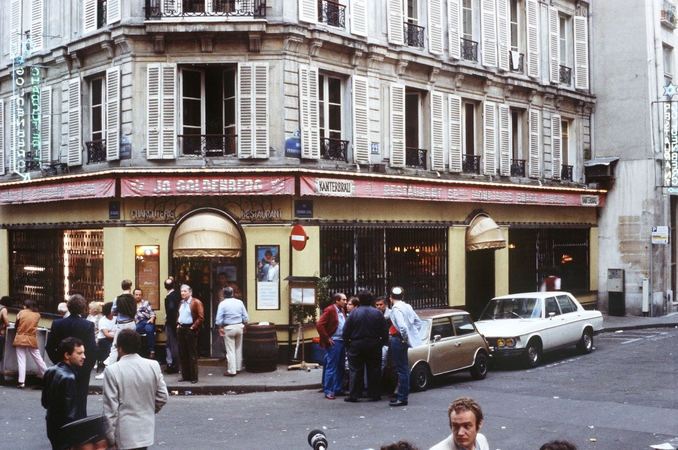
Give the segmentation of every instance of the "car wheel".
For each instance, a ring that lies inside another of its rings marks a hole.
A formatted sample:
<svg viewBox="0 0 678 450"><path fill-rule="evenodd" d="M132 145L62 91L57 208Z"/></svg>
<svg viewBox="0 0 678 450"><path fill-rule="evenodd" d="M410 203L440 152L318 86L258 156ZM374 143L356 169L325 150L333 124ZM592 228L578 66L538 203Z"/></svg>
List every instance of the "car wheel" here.
<svg viewBox="0 0 678 450"><path fill-rule="evenodd" d="M485 378L487 374L488 370L488 360L487 356L483 353L478 353L474 364L470 370L471 375L473 379L477 380L481 380Z"/></svg>
<svg viewBox="0 0 678 450"><path fill-rule="evenodd" d="M429 386L432 377L428 368L425 364L418 364L412 371L410 377L411 390L415 392L422 391L426 390Z"/></svg>
<svg viewBox="0 0 678 450"><path fill-rule="evenodd" d="M525 352L525 360L526 364L530 367L537 367L541 361L542 351L541 345L539 341L533 338L527 345Z"/></svg>
<svg viewBox="0 0 678 450"><path fill-rule="evenodd" d="M592 352L593 348L593 335L590 329L586 329L583 333L581 339L577 345L577 349L582 353L587 354Z"/></svg>

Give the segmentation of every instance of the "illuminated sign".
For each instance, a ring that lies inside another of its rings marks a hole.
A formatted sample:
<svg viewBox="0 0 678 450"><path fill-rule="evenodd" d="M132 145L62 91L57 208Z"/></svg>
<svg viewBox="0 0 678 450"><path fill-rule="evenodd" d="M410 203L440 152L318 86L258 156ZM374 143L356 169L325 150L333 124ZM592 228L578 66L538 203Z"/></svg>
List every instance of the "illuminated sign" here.
<svg viewBox="0 0 678 450"><path fill-rule="evenodd" d="M664 150L664 159L663 182L664 186L672 187L673 186L678 186L678 102L665 102L663 108L663 119L662 117L664 140L663 138Z"/></svg>

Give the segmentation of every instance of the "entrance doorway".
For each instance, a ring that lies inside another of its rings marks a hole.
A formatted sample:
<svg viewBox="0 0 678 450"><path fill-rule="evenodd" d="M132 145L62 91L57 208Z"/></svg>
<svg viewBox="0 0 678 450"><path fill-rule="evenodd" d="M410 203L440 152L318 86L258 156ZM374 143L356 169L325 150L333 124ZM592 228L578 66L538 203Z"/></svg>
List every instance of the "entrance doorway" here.
<svg viewBox="0 0 678 450"><path fill-rule="evenodd" d="M466 251L466 306L468 311L474 320L478 320L484 308L495 295L495 256L493 248L484 250Z"/></svg>

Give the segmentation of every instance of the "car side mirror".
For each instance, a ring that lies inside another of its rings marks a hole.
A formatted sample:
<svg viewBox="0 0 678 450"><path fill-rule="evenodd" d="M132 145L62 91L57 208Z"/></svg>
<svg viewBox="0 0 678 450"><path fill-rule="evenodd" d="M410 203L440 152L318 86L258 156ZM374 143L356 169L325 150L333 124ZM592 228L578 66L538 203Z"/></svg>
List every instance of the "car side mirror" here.
<svg viewBox="0 0 678 450"><path fill-rule="evenodd" d="M441 339L441 335L435 335L434 338L434 343L440 341Z"/></svg>
<svg viewBox="0 0 678 450"><path fill-rule="evenodd" d="M549 312L549 318L552 318L556 315L555 312Z"/></svg>

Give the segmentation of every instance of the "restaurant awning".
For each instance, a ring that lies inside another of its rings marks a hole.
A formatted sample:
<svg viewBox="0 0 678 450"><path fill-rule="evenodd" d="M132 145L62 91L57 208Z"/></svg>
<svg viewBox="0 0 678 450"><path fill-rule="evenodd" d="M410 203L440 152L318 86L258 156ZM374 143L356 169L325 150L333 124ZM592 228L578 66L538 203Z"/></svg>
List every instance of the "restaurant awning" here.
<svg viewBox="0 0 678 450"><path fill-rule="evenodd" d="M467 251L472 251L486 249L500 249L506 247L506 241L502 231L496 223L489 216L483 215L479 215L473 219L467 230L466 237L466 245Z"/></svg>
<svg viewBox="0 0 678 450"><path fill-rule="evenodd" d="M240 234L235 224L225 217L215 213L201 213L192 216L183 221L175 231L173 243L173 257L240 257L242 253L242 243Z"/></svg>

